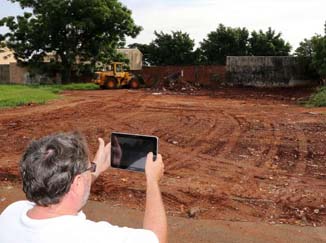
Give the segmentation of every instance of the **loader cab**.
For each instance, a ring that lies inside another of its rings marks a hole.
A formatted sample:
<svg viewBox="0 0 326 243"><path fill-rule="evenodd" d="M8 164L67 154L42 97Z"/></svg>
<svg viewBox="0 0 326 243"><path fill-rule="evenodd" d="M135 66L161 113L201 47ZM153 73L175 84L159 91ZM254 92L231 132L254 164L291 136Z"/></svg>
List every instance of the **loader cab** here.
<svg viewBox="0 0 326 243"><path fill-rule="evenodd" d="M124 67L122 62L112 62L109 66L110 71L114 72L113 73L113 77L114 76L117 78L123 78L125 75Z"/></svg>
<svg viewBox="0 0 326 243"><path fill-rule="evenodd" d="M123 68L123 64L121 63L116 63L114 64L115 66L115 71L116 73L123 72L124 72Z"/></svg>

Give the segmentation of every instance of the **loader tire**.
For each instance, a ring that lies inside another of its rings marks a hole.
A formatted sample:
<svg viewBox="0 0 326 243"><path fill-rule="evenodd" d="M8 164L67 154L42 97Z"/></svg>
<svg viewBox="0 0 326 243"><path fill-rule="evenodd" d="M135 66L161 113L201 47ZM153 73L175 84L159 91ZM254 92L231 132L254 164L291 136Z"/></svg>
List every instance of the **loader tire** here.
<svg viewBox="0 0 326 243"><path fill-rule="evenodd" d="M129 87L132 89L138 89L140 86L139 80L135 78L132 78L129 83Z"/></svg>
<svg viewBox="0 0 326 243"><path fill-rule="evenodd" d="M105 87L108 89L116 89L117 87L117 81L116 79L112 77L108 77L105 82Z"/></svg>

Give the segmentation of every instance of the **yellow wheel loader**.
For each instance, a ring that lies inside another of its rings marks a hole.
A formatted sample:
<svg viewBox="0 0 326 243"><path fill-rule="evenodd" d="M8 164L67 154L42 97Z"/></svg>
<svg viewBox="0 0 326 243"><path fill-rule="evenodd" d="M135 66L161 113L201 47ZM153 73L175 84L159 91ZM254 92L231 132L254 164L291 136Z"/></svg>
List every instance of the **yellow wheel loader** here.
<svg viewBox="0 0 326 243"><path fill-rule="evenodd" d="M123 66L124 68L124 63L122 62L112 62L109 66L108 64L108 69L109 70L105 71L96 72L94 78L92 82L98 85L103 89L113 89L125 87L135 89L139 88L141 84L141 80L133 74L127 71L124 71Z"/></svg>

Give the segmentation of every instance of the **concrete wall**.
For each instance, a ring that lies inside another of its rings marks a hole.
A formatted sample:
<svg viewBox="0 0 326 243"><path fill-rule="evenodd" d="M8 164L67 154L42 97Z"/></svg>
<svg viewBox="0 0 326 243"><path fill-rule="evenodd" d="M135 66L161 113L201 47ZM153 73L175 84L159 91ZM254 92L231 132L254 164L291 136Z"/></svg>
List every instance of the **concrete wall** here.
<svg viewBox="0 0 326 243"><path fill-rule="evenodd" d="M227 56L226 75L227 83L231 85L256 86L259 87L283 87L294 86L313 85L316 83L308 78L303 71L304 69L300 65L297 58L287 56L283 57L275 56Z"/></svg>
<svg viewBox="0 0 326 243"><path fill-rule="evenodd" d="M9 83L10 81L10 74L9 65L5 64L0 64L0 83Z"/></svg>
<svg viewBox="0 0 326 243"><path fill-rule="evenodd" d="M125 48L127 49L117 49L118 52L121 53L125 55L128 60L129 58L129 64L130 70L141 70L142 68L142 64L143 54L138 50L140 49L135 48L129 49Z"/></svg>
<svg viewBox="0 0 326 243"><path fill-rule="evenodd" d="M135 73L140 74L144 79L147 84L150 85L163 78L176 73L183 71L183 80L187 81L194 84L196 83L205 86L212 86L217 85L224 82L225 78L225 66L217 65L200 65L196 66L165 66L145 67L141 70Z"/></svg>

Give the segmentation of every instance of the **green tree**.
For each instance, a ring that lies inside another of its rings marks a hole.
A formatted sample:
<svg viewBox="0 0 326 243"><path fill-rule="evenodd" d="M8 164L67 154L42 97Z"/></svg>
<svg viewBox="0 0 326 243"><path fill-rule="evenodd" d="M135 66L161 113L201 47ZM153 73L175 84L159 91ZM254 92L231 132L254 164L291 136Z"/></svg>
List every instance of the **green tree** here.
<svg viewBox="0 0 326 243"><path fill-rule="evenodd" d="M86 62L93 67L97 61L106 62L116 55L115 48L124 44L126 36L136 37L142 27L135 25L131 15L131 11L117 0L12 0L10 1L19 3L22 8L27 8L32 12L26 12L21 16L15 16L6 17L0 20L0 26L8 26L9 32L0 36L0 41L5 41L7 46L14 50L16 58L21 62L31 66L38 65L43 62L45 56L51 54L53 63L62 73L62 77L63 81L69 81L72 69Z"/></svg>
<svg viewBox="0 0 326 243"><path fill-rule="evenodd" d="M281 37L281 33L276 34L275 31L270 28L265 32L264 32L260 29L259 32L254 31L251 33L251 37L249 39L249 53L250 55L259 56L288 56L291 50L291 45L283 39Z"/></svg>
<svg viewBox="0 0 326 243"><path fill-rule="evenodd" d="M136 47L143 53L144 57L144 63L152 65L175 65L194 64L196 56L193 51L194 45L194 41L190 38L189 34L178 31L173 31L169 34L162 32L158 32L154 31L155 38L149 45L143 44L133 44L128 47Z"/></svg>
<svg viewBox="0 0 326 243"><path fill-rule="evenodd" d="M309 72L317 73L321 79L322 79L324 84L326 84L326 22L325 25L325 32L324 36L320 35L316 35L314 36L310 39L304 39L296 50L295 55L299 57L301 61L303 61L308 69Z"/></svg>
<svg viewBox="0 0 326 243"><path fill-rule="evenodd" d="M246 28L237 28L225 27L224 25L220 24L216 31L213 31L208 34L207 39L204 39L200 44L201 58L203 63L208 64L220 64L224 65L226 61L226 56L244 56L248 54L248 41L249 33Z"/></svg>
<svg viewBox="0 0 326 243"><path fill-rule="evenodd" d="M313 52L313 47L311 39L305 39L301 42L300 42L299 46L295 51L295 56L306 57L312 58Z"/></svg>
<svg viewBox="0 0 326 243"><path fill-rule="evenodd" d="M317 35L313 37L311 41L312 41L313 50L312 63L313 66L317 71L323 81L323 84L326 85L326 32L324 36Z"/></svg>
<svg viewBox="0 0 326 243"><path fill-rule="evenodd" d="M304 39L304 41L300 42L299 46L295 51L294 55L299 58L298 59L300 64L303 69L303 72L311 78L313 79L317 79L319 75L318 75L317 71L313 65L312 66L313 49L313 45L311 39Z"/></svg>

